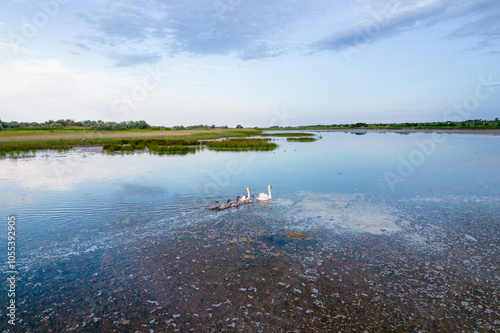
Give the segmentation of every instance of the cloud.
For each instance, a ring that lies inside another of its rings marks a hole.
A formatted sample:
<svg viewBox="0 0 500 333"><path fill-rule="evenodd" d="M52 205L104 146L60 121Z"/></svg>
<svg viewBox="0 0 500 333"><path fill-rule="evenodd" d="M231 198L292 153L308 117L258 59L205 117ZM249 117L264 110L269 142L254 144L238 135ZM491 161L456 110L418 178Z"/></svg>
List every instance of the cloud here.
<svg viewBox="0 0 500 333"><path fill-rule="evenodd" d="M474 47L466 50L467 51L477 50L498 45L498 41L500 40L500 3L496 3L494 10L490 10L489 14L482 18L466 24L445 37L445 39L454 39L472 37L479 40Z"/></svg>
<svg viewBox="0 0 500 333"><path fill-rule="evenodd" d="M161 55L157 54L125 54L111 53L110 58L114 59L116 67L123 67L142 64L155 63L159 62L161 59Z"/></svg>
<svg viewBox="0 0 500 333"><path fill-rule="evenodd" d="M440 22L469 15L488 13L492 7L499 7L496 0L486 0L473 2L465 1L435 0L433 1L422 1L405 6L398 1L388 5L383 9L373 13L371 19L361 21L347 29L333 33L329 37L318 40L311 45L312 48L320 51L327 50L340 51L347 48L371 44L383 39L398 35L407 31L421 27L430 26ZM500 20L500 16L497 9L496 14L484 20L480 20L473 24L469 24L457 30L453 35L458 37L487 34L488 26L480 26L482 24Z"/></svg>
<svg viewBox="0 0 500 333"><path fill-rule="evenodd" d="M77 41L63 40L61 42L62 44L74 46L82 50L89 51L91 51L91 48L85 44L81 42Z"/></svg>
<svg viewBox="0 0 500 333"><path fill-rule="evenodd" d="M92 32L80 37L104 50L109 57L121 58L120 54L128 54L129 58L124 61L117 61L117 65L128 65L141 64L146 59L157 61L163 56L171 56L182 53L201 55L226 55L233 54L245 60L274 57L281 53L282 46L273 38L274 34L284 30L303 18L305 14L317 7L313 1L285 0L266 2L251 0L230 0L169 1L151 0L139 4L129 0L120 0L109 4L109 9L78 15L90 27Z"/></svg>

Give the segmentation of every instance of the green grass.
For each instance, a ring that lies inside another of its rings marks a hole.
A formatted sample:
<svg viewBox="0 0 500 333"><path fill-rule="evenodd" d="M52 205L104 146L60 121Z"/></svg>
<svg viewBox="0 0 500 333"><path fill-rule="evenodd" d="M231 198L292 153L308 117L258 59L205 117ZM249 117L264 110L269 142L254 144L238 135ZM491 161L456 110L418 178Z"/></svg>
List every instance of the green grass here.
<svg viewBox="0 0 500 333"><path fill-rule="evenodd" d="M317 140L316 138L308 137L289 137L288 136L287 141L292 142L313 142Z"/></svg>
<svg viewBox="0 0 500 333"><path fill-rule="evenodd" d="M4 142L0 142L0 156L6 156L7 154L13 157L24 155L28 155L33 154L37 151L42 150L55 150L60 151L72 149L74 145L70 143L65 140L46 140L44 141L40 141L32 142L34 141L22 142L12 141Z"/></svg>
<svg viewBox="0 0 500 333"><path fill-rule="evenodd" d="M86 127L72 127L58 128L42 127L37 128L21 128L5 129L0 132L0 137L26 136L44 135L67 134L72 134L95 133L101 133Z"/></svg>
<svg viewBox="0 0 500 333"><path fill-rule="evenodd" d="M150 151L156 154L161 155L183 155L195 153L195 152L201 150L200 146L155 146L150 148Z"/></svg>
<svg viewBox="0 0 500 333"><path fill-rule="evenodd" d="M250 139L231 139L219 141L204 141L172 139L147 139L121 140L120 142L107 144L103 146L104 150L110 153L119 152L126 152L143 151L147 148L149 152L160 154L183 154L194 153L201 149L201 145L204 145L210 149L220 151L232 151L265 150L273 150L278 146L274 143L270 143L270 139Z"/></svg>
<svg viewBox="0 0 500 333"><path fill-rule="evenodd" d="M85 134L100 133L98 134L107 133L143 133L154 132L171 131L171 128L165 128L159 129L155 128L141 129L134 129L111 131L100 131L94 130L88 127L58 127L54 128L48 127L34 127L30 128L21 128L5 129L0 132L0 137L26 136L47 135L70 134Z"/></svg>
<svg viewBox="0 0 500 333"><path fill-rule="evenodd" d="M277 148L277 144L270 142L269 143L270 139L264 139L249 138L245 139L231 139L219 141L207 141L201 142L210 149L218 151L268 151L273 150Z"/></svg>
<svg viewBox="0 0 500 333"><path fill-rule="evenodd" d="M268 133L264 134L260 134L260 136L279 137L300 137L313 136L316 134L310 133Z"/></svg>
<svg viewBox="0 0 500 333"><path fill-rule="evenodd" d="M136 139L132 140L128 139L123 139L116 143L110 143L103 146L103 150L109 153L122 152L122 153L126 152L145 151L147 147L149 152L161 155L164 154L183 154L194 153L200 149L200 142L196 140L187 140L147 139Z"/></svg>

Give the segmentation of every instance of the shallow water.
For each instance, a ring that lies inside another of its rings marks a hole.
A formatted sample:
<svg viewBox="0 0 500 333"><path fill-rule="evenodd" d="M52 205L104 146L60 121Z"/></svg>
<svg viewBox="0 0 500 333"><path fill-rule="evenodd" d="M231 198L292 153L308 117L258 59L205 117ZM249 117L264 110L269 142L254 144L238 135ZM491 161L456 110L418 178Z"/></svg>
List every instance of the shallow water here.
<svg viewBox="0 0 500 333"><path fill-rule="evenodd" d="M276 137L279 149L269 152L214 152L207 150L184 156L159 156L146 153L104 155L99 148L79 148L66 152L39 152L34 158L0 159L0 207L4 216L17 215L18 323L14 329L2 322L1 330L22 331L190 331L354 331L494 331L500 329L498 306L500 213L500 137L476 135L321 132L321 139L311 143L291 142ZM271 183L273 200L219 212L206 209L215 202L246 195L245 187L250 186L254 195L265 191ZM7 304L7 294L1 294L0 303ZM0 241L7 243L5 230Z"/></svg>

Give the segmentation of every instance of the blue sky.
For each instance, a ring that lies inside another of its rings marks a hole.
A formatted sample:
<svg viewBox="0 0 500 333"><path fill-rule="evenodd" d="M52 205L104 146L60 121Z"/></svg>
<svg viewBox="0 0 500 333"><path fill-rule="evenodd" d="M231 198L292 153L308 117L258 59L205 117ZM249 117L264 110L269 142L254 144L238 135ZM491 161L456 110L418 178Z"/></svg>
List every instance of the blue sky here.
<svg viewBox="0 0 500 333"><path fill-rule="evenodd" d="M459 0L396 1L256 0L200 0L196 1L150 0L139 1L125 0L13 0L3 2L0 17L0 115L3 121L43 121L57 119L124 121L144 119L151 124L172 126L202 124L258 126L368 122L396 122L491 119L500 115L500 2L496 0L463 1Z"/></svg>

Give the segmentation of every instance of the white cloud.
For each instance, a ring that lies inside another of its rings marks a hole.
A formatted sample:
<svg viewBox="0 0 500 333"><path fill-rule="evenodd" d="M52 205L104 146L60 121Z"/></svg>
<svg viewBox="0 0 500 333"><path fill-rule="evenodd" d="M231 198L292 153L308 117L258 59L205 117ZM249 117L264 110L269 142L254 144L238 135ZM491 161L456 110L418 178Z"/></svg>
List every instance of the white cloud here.
<svg viewBox="0 0 500 333"><path fill-rule="evenodd" d="M425 26L429 26L461 17L473 15L487 15L490 21L498 21L498 2L493 0L483 0L474 2L466 1L436 0L402 3L400 1L388 2L385 7L373 6L377 10L372 10L370 19L361 21L346 29L335 32L328 37L317 41L312 46L317 49L339 51L346 48L375 43L379 40L395 36L410 30ZM474 34L486 34L492 27L488 24L477 24L471 28L468 24L463 28L469 30L474 30ZM463 29L459 29L456 35L460 34Z"/></svg>

